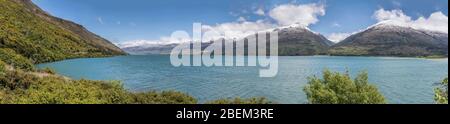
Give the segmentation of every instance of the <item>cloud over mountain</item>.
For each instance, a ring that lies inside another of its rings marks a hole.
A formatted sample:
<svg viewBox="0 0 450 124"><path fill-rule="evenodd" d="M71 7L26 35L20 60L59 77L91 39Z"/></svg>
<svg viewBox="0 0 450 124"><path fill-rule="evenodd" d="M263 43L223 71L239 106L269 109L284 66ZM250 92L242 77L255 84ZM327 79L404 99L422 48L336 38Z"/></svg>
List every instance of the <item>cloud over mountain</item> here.
<svg viewBox="0 0 450 124"><path fill-rule="evenodd" d="M445 15L441 12L436 12L432 13L429 17L419 17L419 18L415 20L411 17L407 15L401 10L397 9L393 10L378 9L380 10L375 11L372 17L378 21L378 23L369 27L373 27L380 24L385 24L399 26L404 27L408 27L420 30L424 30L435 31L443 33L448 33L448 16ZM352 35L363 31L366 30L366 29L355 32L349 33L333 33L327 36L328 39L334 42L339 42Z"/></svg>
<svg viewBox="0 0 450 124"><path fill-rule="evenodd" d="M242 16L237 19L237 21L223 23L219 23L214 25L202 25L202 32L212 31L216 33L216 35L210 35L204 38L204 42L214 39L222 38L231 39L238 38L242 38L260 31L271 29L282 26L295 25L305 27L318 22L318 16L322 16L325 15L325 5L319 4L313 3L315 4L285 4L277 6L271 10L266 14L264 10L260 8L253 13L262 16L268 15L268 18L254 21L248 21ZM167 44L174 43L174 41L168 41L167 38L162 38L158 40L144 40L130 41L118 44L118 45L122 47L126 46L127 47L140 45L144 45ZM270 20L276 21L274 22Z"/></svg>
<svg viewBox="0 0 450 124"><path fill-rule="evenodd" d="M419 18L415 20L411 18L411 17L404 14L402 10L391 10L379 9L373 14L374 18L378 20L380 23L396 25L397 26L410 27L416 29L428 30L433 31L437 31L445 33L448 33L448 16L445 15L441 12L435 12L431 14L428 18L426 17L419 17Z"/></svg>
<svg viewBox="0 0 450 124"><path fill-rule="evenodd" d="M328 34L327 39L329 39L331 41L336 43L339 42L352 35L354 33L333 33L329 35Z"/></svg>
<svg viewBox="0 0 450 124"><path fill-rule="evenodd" d="M324 16L325 14L325 6L322 4L318 4L314 3L312 4L303 4L298 5L292 4L286 4L278 6L273 9L269 12L269 16L278 22L279 25L286 26L284 25L298 24L305 27L309 26L309 25L317 23L319 21L318 16Z"/></svg>

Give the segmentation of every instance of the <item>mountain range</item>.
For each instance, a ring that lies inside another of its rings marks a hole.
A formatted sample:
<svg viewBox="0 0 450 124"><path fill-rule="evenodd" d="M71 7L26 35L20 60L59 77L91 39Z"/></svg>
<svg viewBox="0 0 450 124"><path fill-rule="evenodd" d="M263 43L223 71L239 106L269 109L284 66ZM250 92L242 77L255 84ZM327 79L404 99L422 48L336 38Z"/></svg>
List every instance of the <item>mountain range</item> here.
<svg viewBox="0 0 450 124"><path fill-rule="evenodd" d="M131 45L117 44L119 47L113 44L109 41L89 31L81 25L51 15L41 9L29 0L0 0L0 48L5 49L10 49L36 63L50 62L55 61L72 58L89 57L95 57L131 54L169 54L173 48L179 45L174 43L168 44L157 44ZM332 55L357 56L404 56L408 57L429 56L435 56L448 57L448 33L437 32L412 28L384 23L380 23L352 35L338 43L334 43L319 33L316 33L305 27L293 25L267 30L267 32L277 31L279 34L279 55L284 56ZM203 43L202 48L208 47L211 43Z"/></svg>
<svg viewBox="0 0 450 124"><path fill-rule="evenodd" d="M299 26L288 26L272 29L267 31L263 31L263 33L269 33L274 31L278 31L279 35L279 54L286 56L297 56L316 55L325 54L327 53L327 49L331 47L334 43L329 40L322 35L317 33L313 32L307 28ZM171 50L179 44L170 43L172 44L140 44L136 45L124 44L118 44L119 48L120 47L129 53L134 54L170 54ZM211 45L211 42L205 42L201 44L203 49ZM248 40L248 37L243 38ZM239 41L234 40L235 43Z"/></svg>
<svg viewBox="0 0 450 124"><path fill-rule="evenodd" d="M448 57L448 33L445 33L418 29L386 23L379 23L368 28L360 32L355 33L342 41L338 43L333 43L322 35L314 32L305 27L297 26L287 26L274 29L270 31L278 31L279 35L279 55L284 56L297 56L320 55L351 56L388 56L411 57L422 57L433 56ZM176 44L164 44L162 45L155 44L151 45L138 45L123 47L122 48L126 51L133 54L169 54L172 48L178 45Z"/></svg>

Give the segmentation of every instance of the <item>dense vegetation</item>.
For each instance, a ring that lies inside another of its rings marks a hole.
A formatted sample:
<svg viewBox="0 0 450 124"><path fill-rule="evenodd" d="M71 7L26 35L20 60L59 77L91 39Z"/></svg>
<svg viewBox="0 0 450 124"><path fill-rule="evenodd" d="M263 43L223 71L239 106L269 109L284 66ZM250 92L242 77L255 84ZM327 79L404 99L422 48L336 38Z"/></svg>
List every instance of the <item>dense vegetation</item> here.
<svg viewBox="0 0 450 124"><path fill-rule="evenodd" d="M102 81L80 80L74 80L64 77L47 73L39 72L32 72L13 69L7 69L6 64L0 60L0 104L78 104L193 104L198 103L196 99L188 95L178 92L173 91L157 92L132 93L125 90L120 82L114 81Z"/></svg>
<svg viewBox="0 0 450 124"><path fill-rule="evenodd" d="M19 54L17 54L14 50L5 48L0 48L0 60L2 60L7 64L11 65L17 68L29 71L31 71L35 70L33 63L28 59Z"/></svg>
<svg viewBox="0 0 450 124"><path fill-rule="evenodd" d="M51 62L65 59L83 57L99 57L124 54L124 52L102 38L86 30L81 26L71 22L51 16L46 13L36 6L29 0L0 0L0 103L39 104L193 104L198 103L196 99L186 94L174 91L133 93L125 90L120 82L112 81L74 80L56 74L53 70L49 69L37 70L33 65L37 63ZM253 103L253 101L240 100L233 103Z"/></svg>
<svg viewBox="0 0 450 124"><path fill-rule="evenodd" d="M314 104L382 104L386 103L384 96L378 91L377 87L371 85L368 81L368 74L364 72L359 74L353 81L348 74L341 74L337 72L332 72L328 70L324 70L323 79L320 79L316 77L310 77L308 84L304 89L308 99L309 103Z"/></svg>
<svg viewBox="0 0 450 124"><path fill-rule="evenodd" d="M54 17L39 15L34 12L40 10L39 8L33 8L33 6L27 6L27 3L32 3L26 0L0 0L0 48L8 48L13 50L23 56L30 59L32 62L37 63L49 62L71 58L84 57L94 57L124 54L105 48L99 48L98 46L83 38L79 35L59 25L55 25L58 23L47 20Z"/></svg>
<svg viewBox="0 0 450 124"><path fill-rule="evenodd" d="M134 93L127 91L119 81L112 81L73 80L56 74L54 70L48 69L37 70L33 65L37 63L49 62L71 58L86 57L97 57L123 54L121 50L117 50L113 45L99 37L86 31L81 27L70 22L47 15L34 5L28 0L0 0L0 103L18 104L194 104L199 102L194 98L184 93L172 91L157 92L153 91L148 92ZM315 77L309 78L309 85L304 89L310 103L315 104L380 104L387 102L375 86L369 84L367 73L361 73L356 79L352 80L349 75L324 71L323 80ZM280 55L309 55L324 54L331 43L322 36L315 36L312 32L308 32L299 37L289 35L296 34L301 34L302 30L292 30L280 35ZM233 99L223 99L206 102L210 104L269 104L274 103L264 98L251 98L245 99L235 98ZM346 55L368 55L370 51L363 47L340 47L343 49L334 49L336 53L342 53ZM448 79L444 79L441 87L436 89L436 102L448 104ZM422 52L408 47L406 50Z"/></svg>
<svg viewBox="0 0 450 124"><path fill-rule="evenodd" d="M249 98L245 99L240 98L228 99L221 99L207 102L207 104L272 104L274 103L270 101L263 97L257 97L253 98Z"/></svg>
<svg viewBox="0 0 450 124"><path fill-rule="evenodd" d="M435 99L438 104L448 104L448 78L445 78L441 83L439 87L435 89Z"/></svg>
<svg viewBox="0 0 450 124"><path fill-rule="evenodd" d="M55 71L47 68L45 69L33 71L25 71L9 65L1 60L0 61L0 104L196 104L199 102L194 97L180 92L172 91L154 92L156 91L133 93L126 90L120 82L116 81L103 81L81 80L74 80L55 74ZM269 104L273 103L262 97L260 98L253 98L243 99L239 98L231 99L223 99L207 102L207 104Z"/></svg>

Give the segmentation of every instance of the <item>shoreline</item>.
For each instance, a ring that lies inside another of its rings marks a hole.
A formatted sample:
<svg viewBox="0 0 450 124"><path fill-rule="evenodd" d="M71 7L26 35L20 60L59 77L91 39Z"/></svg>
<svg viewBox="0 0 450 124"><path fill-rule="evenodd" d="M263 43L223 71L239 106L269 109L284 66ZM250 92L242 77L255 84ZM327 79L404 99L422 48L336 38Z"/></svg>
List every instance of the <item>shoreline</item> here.
<svg viewBox="0 0 450 124"><path fill-rule="evenodd" d="M448 59L448 57L422 57L418 56L416 57L398 56L356 56L358 55L352 56L345 56L327 55L316 55L298 56L284 56L282 55L277 57L361 57L361 58L365 57L384 58L390 58L409 59L415 59L434 60L439 60ZM47 64L57 62L72 60L83 59L94 59L111 58L116 57L135 56L171 56L168 54L144 54L146 55L138 54L127 54L125 55L115 55L99 57L86 57L70 58L56 61L50 62L40 63L36 63L33 65ZM193 55L196 56L200 56L198 55ZM228 56L230 55L225 55Z"/></svg>

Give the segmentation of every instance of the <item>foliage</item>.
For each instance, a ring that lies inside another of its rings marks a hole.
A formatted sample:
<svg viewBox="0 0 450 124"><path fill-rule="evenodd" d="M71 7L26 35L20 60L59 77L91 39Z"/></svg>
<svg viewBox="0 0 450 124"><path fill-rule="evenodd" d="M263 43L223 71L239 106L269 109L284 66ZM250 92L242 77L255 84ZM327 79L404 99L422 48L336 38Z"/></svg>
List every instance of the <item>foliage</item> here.
<svg viewBox="0 0 450 124"><path fill-rule="evenodd" d="M68 78L56 75L55 71L51 69L45 69L36 71L33 64L83 57L99 57L125 54L121 50L105 40L87 31L83 27L72 22L50 16L28 1L22 0L0 0L0 88L0 103L41 104L148 104L194 104L198 101L189 95L174 91L156 92L132 93L125 90L120 82L112 81L74 80ZM14 68L7 69L10 66Z"/></svg>
<svg viewBox="0 0 450 124"><path fill-rule="evenodd" d="M375 86L369 84L368 79L368 75L366 72L360 73L353 81L348 74L341 74L337 72L332 72L328 70L324 70L323 79L320 79L316 77L310 77L308 85L303 89L306 93L309 103L314 104L382 104L386 103L384 96L381 94Z"/></svg>
<svg viewBox="0 0 450 124"><path fill-rule="evenodd" d="M63 22L63 20L57 21L51 21L49 16L48 18L38 14L38 8L33 8L17 1L11 0L0 0L0 48L8 48L12 49L19 54L31 60L36 63L50 62L60 60L71 58L88 57L95 57L113 55L117 55L117 53L112 52L106 48L99 48L98 44L89 43L92 41L84 40L81 35L66 29L61 25L57 25Z"/></svg>
<svg viewBox="0 0 450 124"><path fill-rule="evenodd" d="M240 99L242 98L226 99L221 99L207 102L207 104L272 104L272 102L267 100L266 98L262 97L254 97L256 98Z"/></svg>
<svg viewBox="0 0 450 124"><path fill-rule="evenodd" d="M51 68L47 67L43 69L38 70L40 71L39 72L50 74L56 74L56 71Z"/></svg>
<svg viewBox="0 0 450 124"><path fill-rule="evenodd" d="M4 75L4 72L6 72L6 63L4 63L0 58L0 76Z"/></svg>
<svg viewBox="0 0 450 124"><path fill-rule="evenodd" d="M329 50L328 53L328 54L332 55L343 56L360 56L369 55L369 50L368 48L352 46L353 47L334 47L334 48Z"/></svg>
<svg viewBox="0 0 450 124"><path fill-rule="evenodd" d="M137 93L132 95L134 105L135 104L196 104L197 102L197 100L191 96L190 96L186 94L174 91L164 91L160 93L159 93L152 91L153 92Z"/></svg>
<svg viewBox="0 0 450 124"><path fill-rule="evenodd" d="M173 91L160 93L156 92L136 93L132 93L125 90L120 82L116 81L103 81L81 80L73 80L57 75L41 75L37 72L26 72L19 70L14 70L10 71L6 71L4 75L0 75L0 103L7 104L193 104L197 102L194 98L185 94Z"/></svg>
<svg viewBox="0 0 450 124"><path fill-rule="evenodd" d="M6 63L13 66L13 67L26 70L31 71L35 70L33 63L28 59L16 53L14 50L5 48L0 48L0 60L2 60Z"/></svg>
<svg viewBox="0 0 450 124"><path fill-rule="evenodd" d="M436 88L435 91L435 101L439 104L448 104L448 77L446 78L441 82L440 87Z"/></svg>

